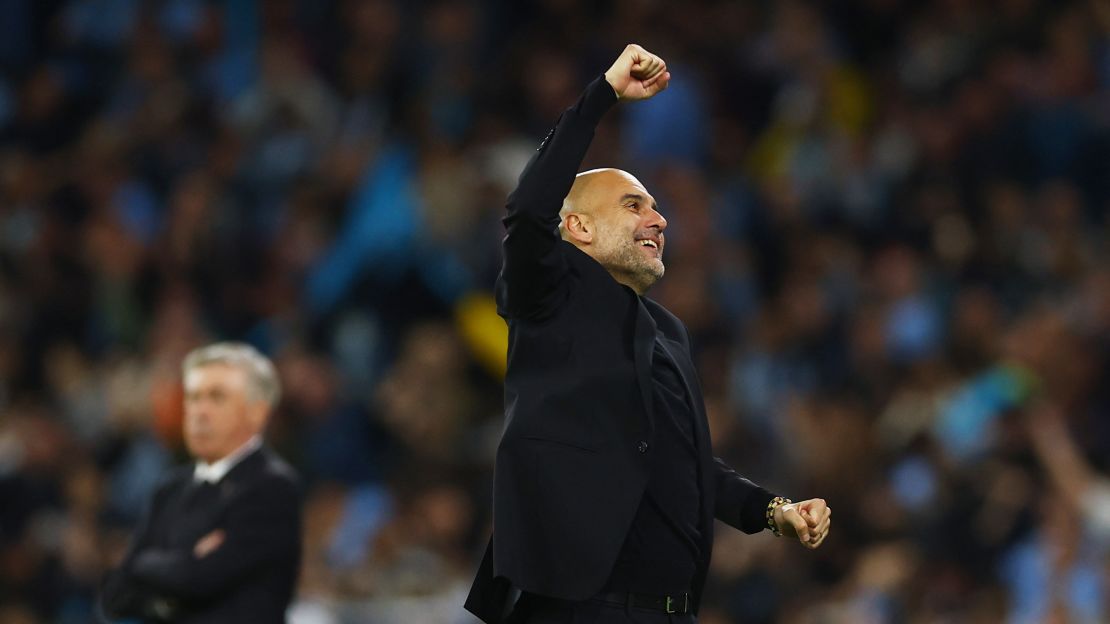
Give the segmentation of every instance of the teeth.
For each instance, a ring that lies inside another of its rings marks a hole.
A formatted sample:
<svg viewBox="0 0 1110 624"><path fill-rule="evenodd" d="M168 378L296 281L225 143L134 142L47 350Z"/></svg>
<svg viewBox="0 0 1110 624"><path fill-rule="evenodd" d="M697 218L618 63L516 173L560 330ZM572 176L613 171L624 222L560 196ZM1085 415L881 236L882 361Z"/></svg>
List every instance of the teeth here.
<svg viewBox="0 0 1110 624"><path fill-rule="evenodd" d="M648 246L654 248L658 248L658 246L654 241L646 239L640 241L641 246Z"/></svg>

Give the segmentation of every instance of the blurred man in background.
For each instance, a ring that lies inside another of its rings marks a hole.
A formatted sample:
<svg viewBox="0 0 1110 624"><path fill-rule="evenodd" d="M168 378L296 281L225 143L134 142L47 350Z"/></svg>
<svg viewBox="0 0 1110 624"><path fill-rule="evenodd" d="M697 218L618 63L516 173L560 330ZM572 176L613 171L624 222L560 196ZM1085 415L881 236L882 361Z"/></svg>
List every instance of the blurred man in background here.
<svg viewBox="0 0 1110 624"><path fill-rule="evenodd" d="M576 174L602 115L619 100L646 100L665 90L671 77L664 60L635 44L627 46L609 70L590 84L577 103L565 112L526 168L508 202L503 268L497 287L498 312L509 322L510 342L505 386L507 421L495 468L494 536L466 607L488 622L572 622L584 613L606 622L693 622L708 568L714 517L750 534L767 528L796 537L809 548L818 548L828 534L831 512L821 498L795 503L759 487L713 457L705 407L690 352L689 332L679 319L643 294L662 276L665 220L652 196L636 178L621 170L602 169ZM513 593L509 584L523 592L505 619Z"/></svg>
<svg viewBox="0 0 1110 624"><path fill-rule="evenodd" d="M273 364L251 346L238 343L217 343L190 352L183 364L185 399L184 438L195 465L179 468L159 487L120 567L109 575L102 590L102 608L110 617L139 617L149 622L283 622L298 574L301 552L301 497L299 479L294 470L265 446L261 437L269 416L280 397L280 384Z"/></svg>

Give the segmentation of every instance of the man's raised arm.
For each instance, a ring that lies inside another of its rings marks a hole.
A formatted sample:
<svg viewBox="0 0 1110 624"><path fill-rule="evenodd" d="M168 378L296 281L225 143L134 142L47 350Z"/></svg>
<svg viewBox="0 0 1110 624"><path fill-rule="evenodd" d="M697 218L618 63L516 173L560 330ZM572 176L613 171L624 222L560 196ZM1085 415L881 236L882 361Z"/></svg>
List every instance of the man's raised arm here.
<svg viewBox="0 0 1110 624"><path fill-rule="evenodd" d="M606 111L618 100L638 100L650 98L666 88L670 75L663 60L634 44L629 44L604 75L591 82L577 102L564 112L523 171L516 189L509 195L505 219L504 262L497 290L499 310L503 316L542 317L562 302L566 265L559 248L559 212L593 137L596 126Z"/></svg>

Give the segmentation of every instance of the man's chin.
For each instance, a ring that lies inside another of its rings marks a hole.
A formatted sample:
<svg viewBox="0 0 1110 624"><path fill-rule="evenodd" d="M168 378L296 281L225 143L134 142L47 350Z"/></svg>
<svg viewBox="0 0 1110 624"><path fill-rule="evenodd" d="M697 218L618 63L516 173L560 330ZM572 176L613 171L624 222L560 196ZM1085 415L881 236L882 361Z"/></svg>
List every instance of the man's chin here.
<svg viewBox="0 0 1110 624"><path fill-rule="evenodd" d="M643 283L645 284L645 290L655 285L665 274L665 268L661 262L648 267L642 272Z"/></svg>

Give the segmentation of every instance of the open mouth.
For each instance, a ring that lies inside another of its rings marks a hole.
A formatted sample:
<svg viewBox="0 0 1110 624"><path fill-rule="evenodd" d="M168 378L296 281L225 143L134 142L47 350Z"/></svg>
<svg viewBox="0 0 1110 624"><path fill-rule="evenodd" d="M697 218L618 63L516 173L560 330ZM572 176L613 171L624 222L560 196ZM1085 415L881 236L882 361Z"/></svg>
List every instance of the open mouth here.
<svg viewBox="0 0 1110 624"><path fill-rule="evenodd" d="M642 238L635 241L638 246L652 250L650 253L657 256L661 253L662 241L651 238Z"/></svg>

